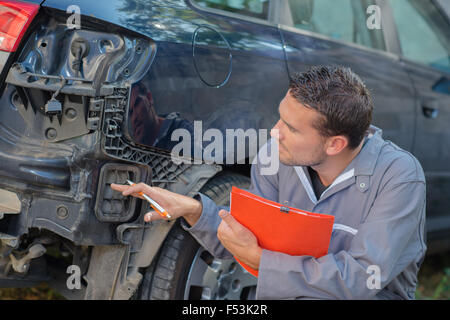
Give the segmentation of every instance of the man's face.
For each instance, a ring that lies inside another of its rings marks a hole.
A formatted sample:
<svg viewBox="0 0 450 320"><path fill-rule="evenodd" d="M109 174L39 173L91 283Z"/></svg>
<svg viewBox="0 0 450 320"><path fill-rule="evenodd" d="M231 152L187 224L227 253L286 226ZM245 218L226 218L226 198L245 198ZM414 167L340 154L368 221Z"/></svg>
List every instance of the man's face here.
<svg viewBox="0 0 450 320"><path fill-rule="evenodd" d="M327 155L325 151L325 138L313 127L313 123L318 120L321 116L316 110L304 106L293 97L288 92L280 103L279 108L280 119L276 124L273 129L278 129L279 136L277 138L272 129L272 136L278 140L279 148L279 158L281 163L290 166L316 166L320 164L325 160Z"/></svg>

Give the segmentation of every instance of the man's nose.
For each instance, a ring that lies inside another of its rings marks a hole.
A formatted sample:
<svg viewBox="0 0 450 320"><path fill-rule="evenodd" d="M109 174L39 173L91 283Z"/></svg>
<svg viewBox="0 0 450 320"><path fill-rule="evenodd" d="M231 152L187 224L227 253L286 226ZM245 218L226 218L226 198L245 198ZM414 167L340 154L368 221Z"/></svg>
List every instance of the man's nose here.
<svg viewBox="0 0 450 320"><path fill-rule="evenodd" d="M282 136L280 131L279 128L280 121L278 121L276 125L271 129L270 133L271 137L277 140L280 140Z"/></svg>

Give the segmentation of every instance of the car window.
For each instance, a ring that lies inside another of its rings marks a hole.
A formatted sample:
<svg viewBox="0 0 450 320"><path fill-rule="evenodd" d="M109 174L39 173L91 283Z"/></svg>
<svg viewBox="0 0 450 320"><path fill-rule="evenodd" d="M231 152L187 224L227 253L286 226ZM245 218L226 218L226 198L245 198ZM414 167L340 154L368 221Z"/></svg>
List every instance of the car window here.
<svg viewBox="0 0 450 320"><path fill-rule="evenodd" d="M450 16L450 1L446 0L435 0L436 5L442 9L440 10L443 10L447 16Z"/></svg>
<svg viewBox="0 0 450 320"><path fill-rule="evenodd" d="M293 26L297 28L314 32L342 41L354 43L377 49L385 50L385 44L382 30L381 15L378 17L380 21L379 28L373 28L368 26L368 20L371 15L366 13L369 7L375 4L375 0L289 0L289 4Z"/></svg>
<svg viewBox="0 0 450 320"><path fill-rule="evenodd" d="M403 55L407 58L417 62L426 64L430 66L450 72L450 26L448 22L437 9L431 1L415 0L391 0L390 2L397 27L401 47Z"/></svg>
<svg viewBox="0 0 450 320"><path fill-rule="evenodd" d="M240 14L248 16L267 20L268 16L269 0L193 0L193 2L203 7L217 9Z"/></svg>

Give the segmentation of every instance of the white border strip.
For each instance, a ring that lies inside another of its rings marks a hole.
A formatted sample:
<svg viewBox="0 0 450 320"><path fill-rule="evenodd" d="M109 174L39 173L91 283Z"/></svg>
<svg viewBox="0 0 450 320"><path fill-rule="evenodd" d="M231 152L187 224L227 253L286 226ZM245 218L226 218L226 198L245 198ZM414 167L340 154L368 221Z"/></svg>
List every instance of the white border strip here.
<svg viewBox="0 0 450 320"><path fill-rule="evenodd" d="M333 224L333 230L339 230L348 232L352 234L352 235L356 235L358 231L358 230L353 228L346 225L340 224Z"/></svg>
<svg viewBox="0 0 450 320"><path fill-rule="evenodd" d="M317 204L318 200L316 197L311 185L303 170L301 166L294 166L295 170L309 197L311 201L315 204ZM323 191L322 195L328 191L330 189L336 185L340 183L353 177L354 175L354 169L352 169L337 177L333 183L325 190Z"/></svg>
<svg viewBox="0 0 450 320"><path fill-rule="evenodd" d="M311 185L302 168L298 166L294 166L295 170L300 179L300 180L304 187L311 201L312 201L315 205L318 201L313 190Z"/></svg>
<svg viewBox="0 0 450 320"><path fill-rule="evenodd" d="M336 185L340 183L353 177L354 175L354 169L352 169L344 173L337 177L333 183L321 194L323 194L330 189Z"/></svg>

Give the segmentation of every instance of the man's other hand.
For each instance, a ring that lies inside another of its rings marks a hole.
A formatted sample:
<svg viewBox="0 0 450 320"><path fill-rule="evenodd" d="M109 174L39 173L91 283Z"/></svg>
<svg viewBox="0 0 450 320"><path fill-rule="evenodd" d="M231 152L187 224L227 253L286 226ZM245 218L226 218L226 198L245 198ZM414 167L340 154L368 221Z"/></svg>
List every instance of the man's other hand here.
<svg viewBox="0 0 450 320"><path fill-rule="evenodd" d="M262 249L258 244L257 238L252 232L237 221L230 213L225 210L220 210L219 215L222 219L218 229L217 235L223 246L238 259L255 270L259 269L259 265L262 253Z"/></svg>

